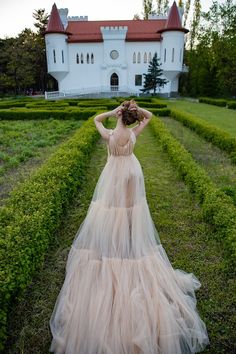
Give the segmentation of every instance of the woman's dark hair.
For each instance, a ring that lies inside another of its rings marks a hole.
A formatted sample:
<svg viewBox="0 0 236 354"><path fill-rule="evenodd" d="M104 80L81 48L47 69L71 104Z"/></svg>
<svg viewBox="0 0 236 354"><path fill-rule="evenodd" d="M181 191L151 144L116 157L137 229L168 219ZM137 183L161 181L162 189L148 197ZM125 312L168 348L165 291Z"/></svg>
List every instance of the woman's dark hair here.
<svg viewBox="0 0 236 354"><path fill-rule="evenodd" d="M133 100L129 100L131 101L124 101L122 104L122 122L126 125L130 125L136 122L136 121L140 122L142 117L139 112L135 109L130 109L130 105L134 104L136 102Z"/></svg>

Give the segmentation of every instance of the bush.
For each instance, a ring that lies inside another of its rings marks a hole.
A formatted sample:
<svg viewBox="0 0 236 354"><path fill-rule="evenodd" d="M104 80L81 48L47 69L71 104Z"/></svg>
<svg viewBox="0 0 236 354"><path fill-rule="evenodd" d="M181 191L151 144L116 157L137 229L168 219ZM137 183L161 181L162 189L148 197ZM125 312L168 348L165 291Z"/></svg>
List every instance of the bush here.
<svg viewBox="0 0 236 354"><path fill-rule="evenodd" d="M217 146L221 149L227 151L230 155L232 162L236 163L236 139L226 132L204 121L199 118L187 113L173 109L172 108L170 115L173 118L181 122L186 126L195 131L202 136L208 141Z"/></svg>
<svg viewBox="0 0 236 354"><path fill-rule="evenodd" d="M45 164L41 167L28 179L16 187L10 194L5 206L0 208L0 241L1 245L0 250L1 269L0 276L0 350L4 348L4 342L7 336L6 331L6 326L9 312L14 300L22 295L24 290L29 285L34 274L39 271L44 261L44 257L50 243L53 239L56 230L60 224L61 218L69 203L80 186L85 167L88 162L90 154L99 135L94 124L93 118L90 118L73 136L60 146L60 148L49 158Z"/></svg>
<svg viewBox="0 0 236 354"><path fill-rule="evenodd" d="M215 234L217 241L221 241L225 251L226 256L225 259L229 267L236 265L236 210L231 197L225 194L225 192L217 188L205 171L193 159L191 155L171 134L159 118L153 118L150 123L153 131L162 146L163 149L166 150L172 161L183 179L189 187L192 192L194 192L202 206L203 218L215 228Z"/></svg>
<svg viewBox="0 0 236 354"><path fill-rule="evenodd" d="M57 119L63 119L65 120L70 119L81 120L85 120L92 115L96 114L99 108L89 109L91 108L83 109L74 109L74 107L69 108L65 108L64 110L60 109L59 110L53 109L31 109L27 108L17 109L0 110L0 120L18 120L41 119L48 119L52 118Z"/></svg>
<svg viewBox="0 0 236 354"><path fill-rule="evenodd" d="M154 114L160 116L169 116L170 114L170 109L166 108L150 108L150 111Z"/></svg>
<svg viewBox="0 0 236 354"><path fill-rule="evenodd" d="M68 102L64 102L60 101L53 103L55 102L47 101L39 101L41 102L28 103L24 106L27 108L38 108L42 107L46 109L49 107L56 109L59 107L60 107L64 108L69 106L69 104Z"/></svg>
<svg viewBox="0 0 236 354"><path fill-rule="evenodd" d="M227 104L227 108L232 109L236 109L236 101L228 101Z"/></svg>
<svg viewBox="0 0 236 354"><path fill-rule="evenodd" d="M222 107L226 107L227 103L227 101L223 99L216 99L205 97L200 97L199 100L199 102L203 103L210 104Z"/></svg>

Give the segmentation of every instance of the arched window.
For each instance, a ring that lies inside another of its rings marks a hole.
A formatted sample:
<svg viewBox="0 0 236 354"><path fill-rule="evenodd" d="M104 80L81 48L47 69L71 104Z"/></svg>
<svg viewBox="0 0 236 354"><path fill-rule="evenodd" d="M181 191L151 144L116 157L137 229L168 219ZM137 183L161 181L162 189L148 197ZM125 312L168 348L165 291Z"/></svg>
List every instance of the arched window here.
<svg viewBox="0 0 236 354"><path fill-rule="evenodd" d="M80 61L82 65L84 62L83 55L81 52L81 56L80 59L81 57Z"/></svg>
<svg viewBox="0 0 236 354"><path fill-rule="evenodd" d="M182 59L182 47L180 50L180 59L179 59L181 63Z"/></svg>
<svg viewBox="0 0 236 354"><path fill-rule="evenodd" d="M144 63L147 63L147 53L145 51L144 56Z"/></svg>
<svg viewBox="0 0 236 354"><path fill-rule="evenodd" d="M62 55L62 63L64 63L64 53L63 49L61 53Z"/></svg>
<svg viewBox="0 0 236 354"><path fill-rule="evenodd" d="M87 63L88 65L90 61L89 58L89 54L87 52L87 58L86 56Z"/></svg>
<svg viewBox="0 0 236 354"><path fill-rule="evenodd" d="M79 64L79 54L77 54L76 57L76 63Z"/></svg>
<svg viewBox="0 0 236 354"><path fill-rule="evenodd" d="M141 56L140 52L138 52L137 59L137 63L141 63Z"/></svg>
<svg viewBox="0 0 236 354"><path fill-rule="evenodd" d="M94 56L92 52L91 57L91 64L94 64Z"/></svg>
<svg viewBox="0 0 236 354"><path fill-rule="evenodd" d="M136 63L136 53L134 51L133 56L133 63Z"/></svg>
<svg viewBox="0 0 236 354"><path fill-rule="evenodd" d="M149 59L148 57L149 64L151 62L152 58L151 52L149 52Z"/></svg>
<svg viewBox="0 0 236 354"><path fill-rule="evenodd" d="M53 58L55 64L56 62L56 53L54 48L53 53Z"/></svg>
<svg viewBox="0 0 236 354"><path fill-rule="evenodd" d="M111 91L118 91L119 82L119 78L117 74L115 73L113 73L110 78L110 81Z"/></svg>
<svg viewBox="0 0 236 354"><path fill-rule="evenodd" d="M172 48L172 62L174 62L174 48Z"/></svg>
<svg viewBox="0 0 236 354"><path fill-rule="evenodd" d="M166 47L164 50L164 62L166 62Z"/></svg>

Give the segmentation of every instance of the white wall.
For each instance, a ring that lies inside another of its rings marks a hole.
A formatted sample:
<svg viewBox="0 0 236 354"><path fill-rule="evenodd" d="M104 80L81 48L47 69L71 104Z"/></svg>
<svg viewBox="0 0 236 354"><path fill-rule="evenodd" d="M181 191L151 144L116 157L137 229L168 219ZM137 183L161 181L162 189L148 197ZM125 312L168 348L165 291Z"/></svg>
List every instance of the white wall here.
<svg viewBox="0 0 236 354"><path fill-rule="evenodd" d="M64 34L58 34L54 33L56 34L46 34L45 39L46 46L47 50L46 49L47 62L48 72L53 76L60 82L62 78L66 75L69 69L68 52L68 46L66 40L67 36ZM55 58L56 62L53 62Z"/></svg>
<svg viewBox="0 0 236 354"><path fill-rule="evenodd" d="M69 72L67 76L63 80L61 83L61 90L74 90L80 88L86 88L99 86L101 82L101 59L103 52L102 43L71 43L68 45L69 49ZM91 63L91 57L92 53L94 57L94 64ZM79 63L78 65L76 59L77 53L79 56ZM83 65L81 62L81 54L83 54ZM87 63L87 54L89 54L89 63Z"/></svg>
<svg viewBox="0 0 236 354"><path fill-rule="evenodd" d="M184 38L184 32L176 31L166 31L168 32L163 32L162 35L163 39L161 47L161 60L163 64L162 68L164 69L162 70L175 71L181 71L182 70L183 60ZM164 58L165 54L165 48L166 50L166 62ZM174 49L174 53L173 62L172 59L172 55Z"/></svg>
<svg viewBox="0 0 236 354"><path fill-rule="evenodd" d="M48 70L58 81L60 91L73 91L94 88L110 88L110 78L113 72L119 76L119 89L128 88L133 92L140 92L141 86L135 86L135 75L142 75L142 84L144 84L144 78L143 74L147 73L149 62L149 52L152 59L156 51L162 65L161 68L165 70L166 76L170 81L165 87L161 89L160 93L168 93L171 91L178 91L178 78L179 73L182 69L184 41L184 32L171 31L163 33L163 40L160 42L126 42L119 36L112 38L104 38L104 42L92 43L71 43L67 44L65 40L66 36L62 34L50 34L46 35L46 41ZM57 58L61 59L61 52L64 51L64 64L58 59L56 65L53 61L53 48L56 52ZM115 60L110 57L110 52L116 49L119 53L119 57ZM136 54L136 63L133 63L133 57L134 51ZM147 63L144 63L144 54L147 53ZM76 54L79 54L79 64L76 63ZM138 52L141 56L141 62L138 64ZM91 53L94 57L94 64L91 63ZM164 49L166 49L166 60L164 63ZM174 61L172 61L172 51L174 47ZM81 52L83 55L84 63L81 63ZM87 54L88 52L90 62L87 64Z"/></svg>

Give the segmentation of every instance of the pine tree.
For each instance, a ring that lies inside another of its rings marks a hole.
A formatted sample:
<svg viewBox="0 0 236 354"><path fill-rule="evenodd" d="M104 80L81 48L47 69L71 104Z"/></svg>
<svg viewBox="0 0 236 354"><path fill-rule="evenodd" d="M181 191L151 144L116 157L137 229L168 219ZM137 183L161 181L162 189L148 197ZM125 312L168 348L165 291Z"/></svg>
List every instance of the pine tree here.
<svg viewBox="0 0 236 354"><path fill-rule="evenodd" d="M163 74L163 70L160 68L161 64L159 61L160 60L157 56L157 53L155 53L154 56L150 62L148 68L148 73L144 75L144 85L143 89L140 90L144 92L148 92L152 89L155 95L157 88L163 87L163 86L169 81L164 78L160 78Z"/></svg>

